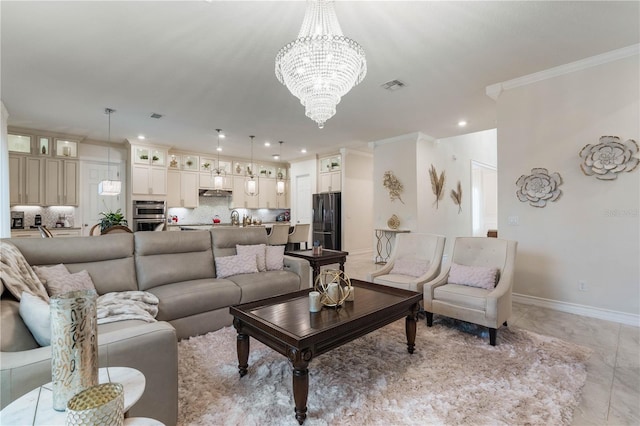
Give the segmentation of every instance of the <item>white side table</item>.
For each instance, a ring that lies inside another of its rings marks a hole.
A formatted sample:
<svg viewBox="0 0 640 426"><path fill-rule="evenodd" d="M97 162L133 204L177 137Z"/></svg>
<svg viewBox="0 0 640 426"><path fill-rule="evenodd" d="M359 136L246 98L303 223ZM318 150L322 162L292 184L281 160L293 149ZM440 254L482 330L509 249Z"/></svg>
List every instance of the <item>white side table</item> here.
<svg viewBox="0 0 640 426"><path fill-rule="evenodd" d="M50 382L31 391L13 402L0 411L0 425L65 425L66 411L57 411L53 409L53 400L52 383ZM125 413L139 400L144 391L146 383L144 375L136 369L124 367L99 368L99 383L117 382L124 386L124 409Z"/></svg>

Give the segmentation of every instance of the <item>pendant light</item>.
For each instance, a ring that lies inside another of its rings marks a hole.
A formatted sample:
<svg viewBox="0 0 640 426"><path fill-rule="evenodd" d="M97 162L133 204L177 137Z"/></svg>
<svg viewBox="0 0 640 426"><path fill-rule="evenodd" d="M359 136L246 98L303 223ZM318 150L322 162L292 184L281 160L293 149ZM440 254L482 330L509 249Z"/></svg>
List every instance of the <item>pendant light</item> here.
<svg viewBox="0 0 640 426"><path fill-rule="evenodd" d="M277 177L276 184L276 194L279 195L283 195L285 191L285 183L280 173ZM282 159L281 154L282 147L283 141L279 141L280 150L279 151L278 159L280 160Z"/></svg>
<svg viewBox="0 0 640 426"><path fill-rule="evenodd" d="M259 196L259 185L258 178L254 174L253 153L254 137L256 136L251 135L251 162L248 168L247 172L247 176L245 180L244 190L246 195L251 196Z"/></svg>
<svg viewBox="0 0 640 426"><path fill-rule="evenodd" d="M98 191L99 195L110 196L115 196L120 194L121 190L121 181L117 180L110 180L110 152L111 146L109 145L108 150L108 160L107 179L100 182L98 186ZM110 108L105 108L105 112L108 116L108 140L109 144L111 143L110 131L111 125L111 114L115 112L115 110Z"/></svg>
<svg viewBox="0 0 640 426"><path fill-rule="evenodd" d="M223 189L224 185L224 178L227 172L220 168L220 150L221 152L220 143L220 138L224 137L221 133L221 129L216 129L218 134L217 143L217 161L216 168L212 170L213 182L213 186L215 190L219 191Z"/></svg>

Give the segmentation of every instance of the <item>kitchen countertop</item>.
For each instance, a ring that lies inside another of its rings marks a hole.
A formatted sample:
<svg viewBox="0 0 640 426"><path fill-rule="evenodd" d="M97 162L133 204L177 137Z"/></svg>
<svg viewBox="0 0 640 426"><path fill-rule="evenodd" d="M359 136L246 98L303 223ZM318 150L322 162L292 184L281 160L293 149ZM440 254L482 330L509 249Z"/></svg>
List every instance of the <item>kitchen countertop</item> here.
<svg viewBox="0 0 640 426"><path fill-rule="evenodd" d="M48 227L47 225L47 229L52 230L79 230L82 228L76 227ZM28 228L12 229L9 231L14 232L23 232L34 231L38 231L38 227L33 227L35 228Z"/></svg>
<svg viewBox="0 0 640 426"><path fill-rule="evenodd" d="M226 227L235 226L228 222L222 222L217 224L209 223L199 223L191 224L179 223L169 224L168 227L189 228L201 228L222 227ZM264 222L259 225L246 225L249 226L260 226L269 227L275 224L290 224L290 222ZM234 227L244 227L240 224Z"/></svg>

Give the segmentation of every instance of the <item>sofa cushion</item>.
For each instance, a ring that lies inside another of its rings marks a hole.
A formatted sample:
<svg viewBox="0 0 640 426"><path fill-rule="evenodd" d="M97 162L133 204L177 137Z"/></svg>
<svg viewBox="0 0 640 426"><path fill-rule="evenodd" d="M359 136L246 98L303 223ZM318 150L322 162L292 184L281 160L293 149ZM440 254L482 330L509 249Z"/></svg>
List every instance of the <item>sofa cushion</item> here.
<svg viewBox="0 0 640 426"><path fill-rule="evenodd" d="M486 289L493 289L496 285L498 273L498 268L487 266L469 266L452 263L448 278L448 283L455 284L465 285L474 287L478 287Z"/></svg>
<svg viewBox="0 0 640 426"><path fill-rule="evenodd" d="M209 232L135 232L135 263L139 290L148 290L155 287L185 281L214 278L214 262L211 244L211 236Z"/></svg>
<svg viewBox="0 0 640 426"><path fill-rule="evenodd" d="M126 233L103 235L99 237L78 237L35 239L37 238L10 239L18 247L31 266L49 266L63 263L70 273L76 273L86 269L92 279L98 294L102 294L113 291L138 290L137 285L133 254L133 234Z"/></svg>
<svg viewBox="0 0 640 426"><path fill-rule="evenodd" d="M51 267L34 266L34 269L39 278L43 281L49 296L54 296L71 291L86 290L97 291L89 274L85 269L72 275L62 263Z"/></svg>
<svg viewBox="0 0 640 426"><path fill-rule="evenodd" d="M450 303L454 305L482 311L486 311L486 297L490 290L458 284L444 284L446 285L436 287L434 291L434 299L444 303Z"/></svg>
<svg viewBox="0 0 640 426"><path fill-rule="evenodd" d="M292 272L281 270L283 271L269 271L251 274L234 275L227 278L229 280L234 282L241 290L241 298L240 303L244 303L257 300L264 298L300 290L300 277L296 274Z"/></svg>
<svg viewBox="0 0 640 426"><path fill-rule="evenodd" d="M218 278L225 278L233 275L254 273L258 272L256 254L253 252L245 252L247 253L230 256L221 256L215 258L216 272Z"/></svg>
<svg viewBox="0 0 640 426"><path fill-rule="evenodd" d="M262 272L267 270L266 265L266 244L259 244L257 245L236 245L236 253L239 255L250 254L256 257L257 262L257 266L258 272Z"/></svg>
<svg viewBox="0 0 640 426"><path fill-rule="evenodd" d="M147 291L157 296L159 300L157 320L162 321L168 321L214 310L239 303L241 298L241 291L239 287L229 280L223 279L211 278L178 282L152 288Z"/></svg>
<svg viewBox="0 0 640 426"><path fill-rule="evenodd" d="M50 310L49 303L36 296L34 296L27 292L23 292L20 302L19 310L20 316L35 339L40 346L49 346L51 341L51 329Z"/></svg>
<svg viewBox="0 0 640 426"><path fill-rule="evenodd" d="M16 300L10 299L2 299L0 302L0 351L5 352L13 352L24 351L40 347L22 319L19 312L19 307L20 303Z"/></svg>
<svg viewBox="0 0 640 426"><path fill-rule="evenodd" d="M266 268L268 271L277 270L284 270L284 255L285 245L267 245L266 248Z"/></svg>
<svg viewBox="0 0 640 426"><path fill-rule="evenodd" d="M419 288L418 286L416 277L408 275L387 274L387 275L376 276L373 280L374 283L412 291L416 291L421 292L423 284L421 284Z"/></svg>

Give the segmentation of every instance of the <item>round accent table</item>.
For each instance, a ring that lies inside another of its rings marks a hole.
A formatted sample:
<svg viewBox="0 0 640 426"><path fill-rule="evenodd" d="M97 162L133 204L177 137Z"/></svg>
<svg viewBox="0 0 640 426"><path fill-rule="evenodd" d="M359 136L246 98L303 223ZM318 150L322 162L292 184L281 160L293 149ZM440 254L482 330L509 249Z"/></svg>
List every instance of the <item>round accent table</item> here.
<svg viewBox="0 0 640 426"><path fill-rule="evenodd" d="M57 411L53 409L53 400L52 383L51 382L37 388L17 399L0 411L0 418L3 425L65 425L66 417L66 411ZM144 392L146 381L144 375L136 369L124 367L99 368L99 383L117 382L124 386L124 409L125 413L138 401ZM162 423L130 423L134 425L157 425Z"/></svg>

